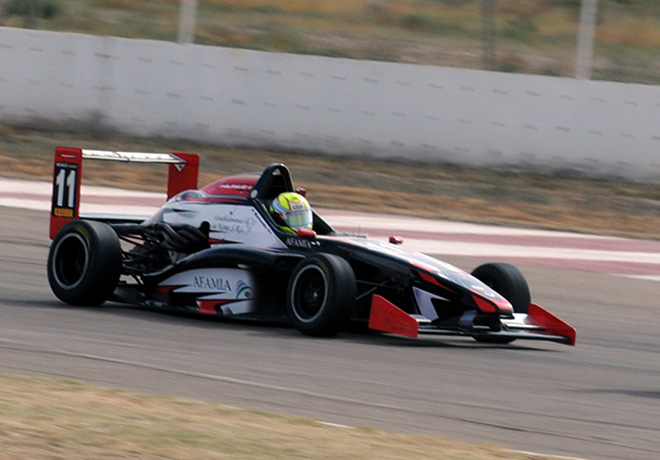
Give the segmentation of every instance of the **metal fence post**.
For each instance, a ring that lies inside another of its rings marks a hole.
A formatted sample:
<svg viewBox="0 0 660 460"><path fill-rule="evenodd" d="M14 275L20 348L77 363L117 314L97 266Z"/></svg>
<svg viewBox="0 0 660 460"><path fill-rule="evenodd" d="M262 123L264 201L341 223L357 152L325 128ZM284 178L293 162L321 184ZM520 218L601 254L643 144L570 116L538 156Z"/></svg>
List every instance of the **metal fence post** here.
<svg viewBox="0 0 660 460"><path fill-rule="evenodd" d="M178 40L179 43L193 43L195 34L197 11L197 0L181 0L180 14L179 17Z"/></svg>
<svg viewBox="0 0 660 460"><path fill-rule="evenodd" d="M496 65L496 47L495 43L496 39L496 26L497 0L482 0L482 56L483 68L487 70L493 70Z"/></svg>
<svg viewBox="0 0 660 460"><path fill-rule="evenodd" d="M591 79L593 62L594 39L597 14L597 4L598 0L581 0L580 19L578 33L577 48L575 70L575 79Z"/></svg>

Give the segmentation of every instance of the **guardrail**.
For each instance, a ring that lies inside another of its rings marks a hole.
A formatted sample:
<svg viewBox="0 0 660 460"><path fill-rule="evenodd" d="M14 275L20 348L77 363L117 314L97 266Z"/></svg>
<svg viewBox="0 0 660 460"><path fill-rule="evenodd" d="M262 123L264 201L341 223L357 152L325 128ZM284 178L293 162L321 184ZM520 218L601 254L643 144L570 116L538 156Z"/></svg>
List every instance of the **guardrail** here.
<svg viewBox="0 0 660 460"><path fill-rule="evenodd" d="M601 177L613 176L639 180L660 179L660 87L436 67L283 54L163 42L0 28L0 123L36 127L64 127L68 129L120 131L130 135L188 139L208 143L387 158L453 163L462 165L549 171L569 170Z"/></svg>

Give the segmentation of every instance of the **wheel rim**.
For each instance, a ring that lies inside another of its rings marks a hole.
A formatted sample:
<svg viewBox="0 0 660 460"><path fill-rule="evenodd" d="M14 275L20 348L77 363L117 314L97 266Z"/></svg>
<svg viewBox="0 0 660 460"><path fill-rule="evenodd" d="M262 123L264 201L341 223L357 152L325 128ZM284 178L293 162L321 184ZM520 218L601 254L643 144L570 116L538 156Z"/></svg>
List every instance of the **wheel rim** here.
<svg viewBox="0 0 660 460"><path fill-rule="evenodd" d="M63 288L70 289L75 288L82 280L84 274L86 273L89 261L89 251L86 241L78 234L74 233L60 240L54 250L52 271L58 285Z"/></svg>
<svg viewBox="0 0 660 460"><path fill-rule="evenodd" d="M307 323L311 322L320 316L326 303L328 294L327 285L327 278L324 272L321 268L314 266L309 266L301 270L297 275L294 281L292 292L292 301L293 311L297 319L302 322Z"/></svg>

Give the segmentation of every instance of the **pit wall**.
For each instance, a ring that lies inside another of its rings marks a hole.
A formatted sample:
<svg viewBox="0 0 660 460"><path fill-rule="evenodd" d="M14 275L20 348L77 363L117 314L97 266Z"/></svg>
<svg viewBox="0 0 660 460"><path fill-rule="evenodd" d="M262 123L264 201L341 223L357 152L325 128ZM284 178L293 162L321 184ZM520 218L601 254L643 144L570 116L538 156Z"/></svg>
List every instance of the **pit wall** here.
<svg viewBox="0 0 660 460"><path fill-rule="evenodd" d="M660 180L660 87L425 66L272 53L196 45L5 28L0 28L0 123L17 126L119 132L131 135L195 140L199 142L303 152L354 155L526 170L571 171L602 177L622 177L635 180Z"/></svg>

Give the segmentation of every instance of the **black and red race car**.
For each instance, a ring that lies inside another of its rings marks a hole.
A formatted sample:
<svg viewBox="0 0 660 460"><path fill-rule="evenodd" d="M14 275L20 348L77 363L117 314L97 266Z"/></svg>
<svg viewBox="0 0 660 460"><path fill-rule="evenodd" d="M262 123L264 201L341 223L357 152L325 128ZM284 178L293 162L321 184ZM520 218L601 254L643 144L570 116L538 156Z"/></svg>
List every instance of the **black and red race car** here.
<svg viewBox="0 0 660 460"><path fill-rule="evenodd" d="M197 190L198 158L195 154L176 153L156 154L88 150L58 147L55 154L50 236L52 240L47 265L49 283L55 295L64 302L77 305L97 305L109 300L150 308L199 313L218 317L289 322L302 333L313 336L332 336L352 322L362 322L370 329L412 337L424 334L468 336L482 342L507 343L517 339L545 340L575 345L576 329L530 301L529 287L520 271L512 265L496 263L482 265L469 274L454 266L418 252L406 250L395 237L384 243L358 235L337 233L322 217L313 212L313 230L301 230L294 234L283 231L269 211L271 201L281 193L295 190L288 167L273 163L261 173L226 177ZM136 162L169 162L168 201L152 216L144 220L128 216L80 215L79 208L83 158Z"/></svg>

